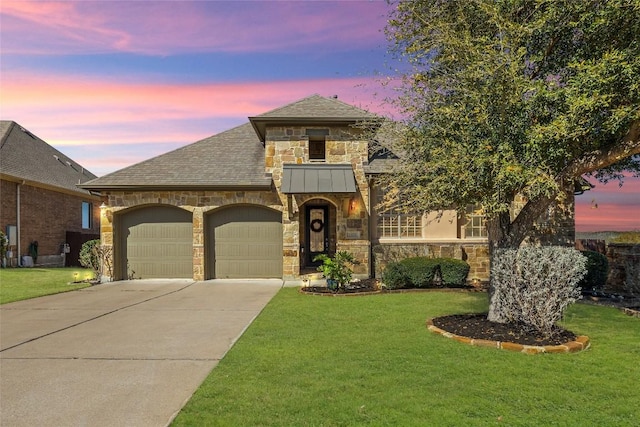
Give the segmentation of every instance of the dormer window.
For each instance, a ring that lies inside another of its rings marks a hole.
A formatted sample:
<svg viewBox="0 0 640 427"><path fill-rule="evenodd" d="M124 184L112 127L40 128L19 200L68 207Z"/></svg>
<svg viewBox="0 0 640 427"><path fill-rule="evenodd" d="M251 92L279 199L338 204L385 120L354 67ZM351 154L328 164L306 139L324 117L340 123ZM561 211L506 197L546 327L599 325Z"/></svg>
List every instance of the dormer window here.
<svg viewBox="0 0 640 427"><path fill-rule="evenodd" d="M309 161L326 161L326 137L329 133L327 129L306 129L306 135L308 136L309 144Z"/></svg>

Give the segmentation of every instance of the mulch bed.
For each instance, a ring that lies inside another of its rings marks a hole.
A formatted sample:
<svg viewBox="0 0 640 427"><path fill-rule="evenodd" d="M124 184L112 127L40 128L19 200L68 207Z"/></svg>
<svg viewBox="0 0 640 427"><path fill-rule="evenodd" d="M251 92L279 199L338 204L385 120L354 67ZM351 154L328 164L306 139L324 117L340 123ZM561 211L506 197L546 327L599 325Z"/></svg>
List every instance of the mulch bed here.
<svg viewBox="0 0 640 427"><path fill-rule="evenodd" d="M487 321L486 314L461 314L440 317L432 319L434 326L456 335L474 339L483 339L493 341L508 342L526 345L539 346L556 345L560 345L576 339L576 334L557 326L554 328L552 336L546 337L527 328L523 325L519 324L504 324Z"/></svg>

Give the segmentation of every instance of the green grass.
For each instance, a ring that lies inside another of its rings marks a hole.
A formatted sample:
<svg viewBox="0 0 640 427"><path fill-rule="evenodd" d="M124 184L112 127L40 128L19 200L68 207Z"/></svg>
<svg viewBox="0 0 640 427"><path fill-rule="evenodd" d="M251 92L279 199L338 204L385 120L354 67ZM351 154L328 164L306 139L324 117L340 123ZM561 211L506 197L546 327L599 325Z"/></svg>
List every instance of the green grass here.
<svg viewBox="0 0 640 427"><path fill-rule="evenodd" d="M490 426L497 425L520 426L542 425L549 426L640 426L640 320L625 315L615 309L578 304L569 309L562 325L576 333L588 335L592 340L592 348L581 353L528 355L462 344L428 331L424 325L427 318L445 314L484 311L487 307L485 294L432 292L335 298L301 295L295 289L285 288L277 295L208 377L174 421L174 426L349 426L353 425L396 426Z"/></svg>
<svg viewBox="0 0 640 427"><path fill-rule="evenodd" d="M91 270L80 268L8 268L4 269L0 269L0 304L1 304L53 294L75 290L89 286L89 283L69 284L72 282L90 277L93 277Z"/></svg>

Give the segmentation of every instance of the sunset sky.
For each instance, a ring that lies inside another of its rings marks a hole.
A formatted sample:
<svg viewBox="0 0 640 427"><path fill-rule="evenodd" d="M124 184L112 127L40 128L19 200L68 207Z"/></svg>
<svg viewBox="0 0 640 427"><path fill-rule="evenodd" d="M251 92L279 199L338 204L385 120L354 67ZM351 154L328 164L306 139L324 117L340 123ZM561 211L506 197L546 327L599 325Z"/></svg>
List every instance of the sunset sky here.
<svg viewBox="0 0 640 427"><path fill-rule="evenodd" d="M394 61L388 53L384 32L389 8L385 1L93 1L0 1L0 118L14 120L99 176L174 149L246 122L248 118L316 93L325 96L338 95L342 101L385 115L393 111L383 100L391 91L383 83L393 76ZM616 182L598 186L577 199L576 220L578 231L640 229L640 179L629 179L621 189Z"/></svg>

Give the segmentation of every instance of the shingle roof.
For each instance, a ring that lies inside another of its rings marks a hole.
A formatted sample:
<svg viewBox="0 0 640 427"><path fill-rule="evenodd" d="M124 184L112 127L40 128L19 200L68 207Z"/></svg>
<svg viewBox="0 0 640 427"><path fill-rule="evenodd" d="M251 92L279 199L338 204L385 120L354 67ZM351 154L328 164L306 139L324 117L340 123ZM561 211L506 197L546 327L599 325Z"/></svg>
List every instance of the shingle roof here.
<svg viewBox="0 0 640 427"><path fill-rule="evenodd" d="M271 185L271 178L265 174L264 157L264 148L258 139L250 124L245 124L175 150L109 174L84 184L83 188L93 189L176 188L218 188L227 187L244 188L267 187Z"/></svg>
<svg viewBox="0 0 640 427"><path fill-rule="evenodd" d="M265 165L263 140L266 123L302 122L307 123L348 123L377 118L374 114L352 106L336 99L314 95L255 117L249 117L250 122L235 128L207 138L173 151L125 168L84 184L83 188L98 190L114 189L187 188L209 189L270 187L272 180L265 172ZM264 132L258 137L256 126Z"/></svg>
<svg viewBox="0 0 640 427"><path fill-rule="evenodd" d="M0 125L0 173L4 176L57 188L78 193L87 194L89 192L76 186L97 177L96 176L68 157L18 124L13 121L1 120Z"/></svg>
<svg viewBox="0 0 640 427"><path fill-rule="evenodd" d="M300 122L304 122L309 124L316 123L355 123L359 121L370 120L375 120L378 116L365 110L353 106L343 102L334 97L328 98L316 94L257 116L248 117L261 141L264 141L266 124L268 123L273 124L279 123L284 124L292 124Z"/></svg>

